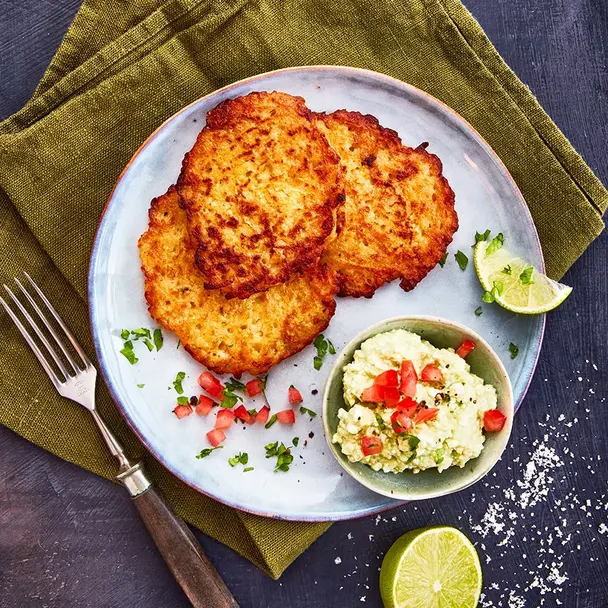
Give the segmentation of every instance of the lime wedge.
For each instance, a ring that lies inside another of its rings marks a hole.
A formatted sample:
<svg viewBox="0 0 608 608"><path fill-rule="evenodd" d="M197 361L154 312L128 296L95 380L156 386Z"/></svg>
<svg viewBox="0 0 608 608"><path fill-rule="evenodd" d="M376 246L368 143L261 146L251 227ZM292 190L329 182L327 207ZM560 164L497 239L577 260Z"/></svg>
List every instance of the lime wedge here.
<svg viewBox="0 0 608 608"><path fill-rule="evenodd" d="M420 529L409 532L400 537L390 548L383 561L380 574L380 589L385 608L473 608L478 605L482 584L482 574L479 559L475 548L465 535L455 528L440 526Z"/></svg>
<svg viewBox="0 0 608 608"><path fill-rule="evenodd" d="M474 262L477 275L485 291L484 301L495 301L505 309L522 314L540 314L554 309L562 303L572 292L572 288L552 280L534 268L525 261L509 252L506 248L502 247L494 251L487 253L490 242L481 240L475 247L474 254Z"/></svg>

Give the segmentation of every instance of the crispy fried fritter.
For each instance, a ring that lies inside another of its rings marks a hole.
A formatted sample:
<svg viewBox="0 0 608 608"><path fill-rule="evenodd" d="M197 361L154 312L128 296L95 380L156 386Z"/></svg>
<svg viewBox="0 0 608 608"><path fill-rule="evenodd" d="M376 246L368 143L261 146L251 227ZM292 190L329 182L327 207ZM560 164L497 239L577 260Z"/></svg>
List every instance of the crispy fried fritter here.
<svg viewBox="0 0 608 608"><path fill-rule="evenodd" d="M413 149L403 145L396 132L382 127L373 116L340 110L328 115L316 114L319 126L340 158L345 170L346 204L338 209L337 238L328 245L322 259L337 274L342 296L371 297L377 288L387 282L401 277L401 287L407 291L413 289L442 258L458 226L458 221L454 206L454 193L443 176L440 159L421 148Z"/></svg>
<svg viewBox="0 0 608 608"><path fill-rule="evenodd" d="M145 278L145 295L151 316L163 327L176 333L185 349L198 361L215 372L237 374L247 371L255 375L267 371L270 367L302 349L326 328L335 310L335 301L333 297L337 290L335 279L326 267L312 266L303 274L294 276L291 281L245 299L228 299L219 290L205 290L203 276L194 264L194 252L187 232L186 213L180 209L175 188L171 187L167 193L153 200L149 213L149 229L141 237L138 244Z"/></svg>
<svg viewBox="0 0 608 608"><path fill-rule="evenodd" d="M229 296L243 298L288 280L293 273L317 263L327 239L334 227L334 210L344 199L339 158L317 128L312 113L305 107L303 99L283 93L255 93L223 102L207 114L207 123L190 152L185 156L177 186L181 205L187 211L189 232L197 246L195 259L208 288L220 289Z"/></svg>

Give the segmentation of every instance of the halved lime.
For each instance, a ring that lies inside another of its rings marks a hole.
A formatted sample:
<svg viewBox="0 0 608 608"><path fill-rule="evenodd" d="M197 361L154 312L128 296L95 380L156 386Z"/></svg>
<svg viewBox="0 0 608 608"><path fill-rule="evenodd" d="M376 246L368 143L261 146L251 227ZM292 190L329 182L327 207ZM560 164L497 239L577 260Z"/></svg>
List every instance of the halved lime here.
<svg viewBox="0 0 608 608"><path fill-rule="evenodd" d="M477 275L483 287L486 291L484 301L495 301L505 309L522 314L540 314L554 309L562 303L572 292L572 288L551 279L533 267L524 260L516 256L503 247L493 251L494 247L487 251L491 243L487 241L479 241L475 247L474 254L474 262Z"/></svg>
<svg viewBox="0 0 608 608"><path fill-rule="evenodd" d="M474 547L464 534L455 528L442 526L419 529L409 532L400 537L390 548L383 561L380 574L380 589L385 608L474 608L478 604L482 586L482 573L478 556Z"/></svg>

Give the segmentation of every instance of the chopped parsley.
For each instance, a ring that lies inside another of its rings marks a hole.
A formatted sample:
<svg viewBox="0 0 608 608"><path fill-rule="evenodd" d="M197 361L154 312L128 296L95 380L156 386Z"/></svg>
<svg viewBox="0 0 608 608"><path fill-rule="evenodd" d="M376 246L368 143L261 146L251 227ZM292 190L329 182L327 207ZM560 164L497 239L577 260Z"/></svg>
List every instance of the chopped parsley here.
<svg viewBox="0 0 608 608"><path fill-rule="evenodd" d="M307 414L311 417L316 417L317 413L305 407L300 407L299 412L304 415Z"/></svg>
<svg viewBox="0 0 608 608"><path fill-rule="evenodd" d="M185 392L183 388L182 383L186 376L185 372L178 372L175 379L172 384L177 393L181 395Z"/></svg>
<svg viewBox="0 0 608 608"><path fill-rule="evenodd" d="M220 446L222 445L212 448L206 448L201 451L196 457L198 459L202 459L208 456L214 451L218 449L223 449L224 446Z"/></svg>
<svg viewBox="0 0 608 608"><path fill-rule="evenodd" d="M144 388L145 384L137 384L137 387L141 389L142 388Z"/></svg>
<svg viewBox="0 0 608 608"><path fill-rule="evenodd" d="M487 248L485 255L487 256L492 254L499 250L503 246L504 240L503 234L499 233L490 243Z"/></svg>
<svg viewBox="0 0 608 608"><path fill-rule="evenodd" d="M329 354L333 355L336 354L336 351L334 346L332 342L328 339L327 341L328 343L328 350Z"/></svg>
<svg viewBox="0 0 608 608"><path fill-rule="evenodd" d="M151 335L150 330L149 330L145 328L137 328L139 329L131 330L131 334L134 339L137 340L140 338L146 338L150 339Z"/></svg>
<svg viewBox="0 0 608 608"><path fill-rule="evenodd" d="M458 250L456 254L454 256L461 270L465 270L468 264L468 258L462 251Z"/></svg>
<svg viewBox="0 0 608 608"><path fill-rule="evenodd" d="M228 459L228 461L231 467L235 467L238 464L247 465L248 463L248 454L246 453L240 452L233 457Z"/></svg>
<svg viewBox="0 0 608 608"><path fill-rule="evenodd" d="M517 357L519 353L519 346L513 343L509 343L509 350L511 354L511 359L513 359Z"/></svg>
<svg viewBox="0 0 608 608"><path fill-rule="evenodd" d="M501 295L504 289L504 284L499 281L494 281L491 291L485 291L482 295L482 300L486 303L491 303L495 302L496 297Z"/></svg>
<svg viewBox="0 0 608 608"><path fill-rule="evenodd" d="M226 386L223 390L223 397L219 407L227 408L229 409L234 407L238 401L244 401L240 396L235 394Z"/></svg>
<svg viewBox="0 0 608 608"><path fill-rule="evenodd" d="M438 465L442 463L444 459L444 452L443 448L439 448L434 451L434 459L436 464Z"/></svg>
<svg viewBox="0 0 608 608"><path fill-rule="evenodd" d="M180 405L189 405L189 401L188 397L184 396L179 396L177 399L177 403Z"/></svg>
<svg viewBox="0 0 608 608"><path fill-rule="evenodd" d="M483 312L483 310L481 306L479 306L479 307L475 309L474 314L477 316L481 316Z"/></svg>
<svg viewBox="0 0 608 608"><path fill-rule="evenodd" d="M534 283L532 280L533 268L532 266L525 268L519 276L519 277L521 281L524 285L530 285Z"/></svg>
<svg viewBox="0 0 608 608"><path fill-rule="evenodd" d="M316 371L320 370L323 362L321 358L317 356L314 356L313 360L313 364Z"/></svg>
<svg viewBox="0 0 608 608"><path fill-rule="evenodd" d="M128 340L124 342L123 349L120 350L120 352L129 362L132 365L138 362L139 360L135 354L133 349L133 345L132 341Z"/></svg>
<svg viewBox="0 0 608 608"><path fill-rule="evenodd" d="M129 330L125 329L124 328L121 332L121 338L124 340L128 340L129 338L130 333Z"/></svg>
<svg viewBox="0 0 608 608"><path fill-rule="evenodd" d="M245 384L233 377L231 377L229 381L225 384L225 388L231 393L235 391L245 392L246 388Z"/></svg>
<svg viewBox="0 0 608 608"><path fill-rule="evenodd" d="M384 430L386 426L382 417L380 414L376 413L375 416L378 426L380 430Z"/></svg>
<svg viewBox="0 0 608 608"><path fill-rule="evenodd" d="M243 472L249 472L254 470L254 467L245 467L243 470Z"/></svg>
<svg viewBox="0 0 608 608"><path fill-rule="evenodd" d="M486 229L483 233L476 232L475 237L475 244L476 244L481 241L486 241L489 236L491 232L490 229Z"/></svg>
<svg viewBox="0 0 608 608"><path fill-rule="evenodd" d="M331 341L325 338L323 334L319 334L313 342L314 347L316 348L317 352L316 356L314 356L313 363L315 370L320 370L322 366L324 358L328 352L333 355L336 351L334 346Z"/></svg>
<svg viewBox="0 0 608 608"><path fill-rule="evenodd" d="M409 446L411 450L415 451L418 446L420 442L420 440L417 436L408 434L404 436L408 439Z"/></svg>
<svg viewBox="0 0 608 608"><path fill-rule="evenodd" d="M295 437L292 439L292 443L294 447L297 447L299 443L299 437Z"/></svg>
<svg viewBox="0 0 608 608"><path fill-rule="evenodd" d="M153 333L153 341L157 351L158 351L162 348L164 340L163 337L162 332L160 328L156 328Z"/></svg>
<svg viewBox="0 0 608 608"><path fill-rule="evenodd" d="M293 456L291 453L291 448L296 446L285 447L284 443L275 442L265 445L266 459L276 457L277 459L274 472L282 471L287 472L293 460Z"/></svg>
<svg viewBox="0 0 608 608"><path fill-rule="evenodd" d="M506 265L502 270L501 272L508 275L511 275L512 271L512 269L510 265Z"/></svg>
<svg viewBox="0 0 608 608"><path fill-rule="evenodd" d="M442 268L445 266L448 256L448 252L446 251L443 256L439 262L439 264Z"/></svg>
<svg viewBox="0 0 608 608"><path fill-rule="evenodd" d="M276 414L273 414L269 419L265 425L265 429L269 429L277 420L277 418Z"/></svg>
<svg viewBox="0 0 608 608"><path fill-rule="evenodd" d="M153 351L154 350L154 346L151 341L147 338L144 338L143 341L146 346L147 347L149 352Z"/></svg>

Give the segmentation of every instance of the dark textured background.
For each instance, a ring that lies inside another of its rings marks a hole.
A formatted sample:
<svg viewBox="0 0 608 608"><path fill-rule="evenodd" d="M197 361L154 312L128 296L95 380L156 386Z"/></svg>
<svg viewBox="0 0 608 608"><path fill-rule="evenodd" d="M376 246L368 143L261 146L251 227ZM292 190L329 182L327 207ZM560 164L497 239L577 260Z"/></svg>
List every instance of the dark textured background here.
<svg viewBox="0 0 608 608"><path fill-rule="evenodd" d="M608 605L608 455L606 451L608 428L608 338L608 237L603 233L563 280L576 288L568 301L548 318L544 348L532 386L515 424L512 444L488 481L448 498L406 506L377 517L337 524L291 566L279 582L274 582L229 549L198 535L242 607L312 608L380 607L377 577L380 560L392 542L405 531L425 525L446 524L457 526L477 543L485 573L483 606L522 608L545 606L603 608ZM0 428L0 607L179 607L188 605L156 551L123 490L38 449L4 428ZM608 176L608 2L602 0L464 0L505 59L530 89L606 185ZM12 114L28 100L78 7L78 0L0 0L0 119Z"/></svg>

